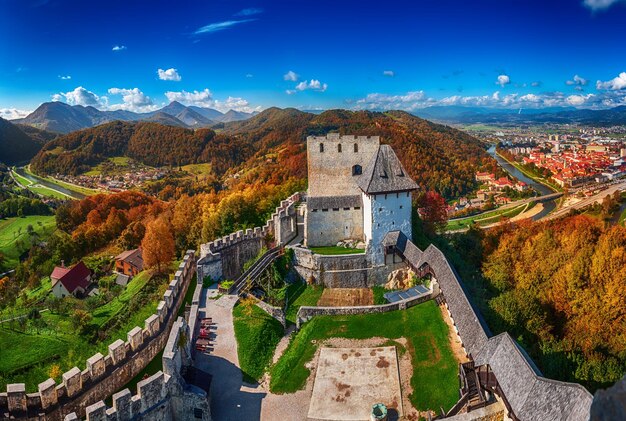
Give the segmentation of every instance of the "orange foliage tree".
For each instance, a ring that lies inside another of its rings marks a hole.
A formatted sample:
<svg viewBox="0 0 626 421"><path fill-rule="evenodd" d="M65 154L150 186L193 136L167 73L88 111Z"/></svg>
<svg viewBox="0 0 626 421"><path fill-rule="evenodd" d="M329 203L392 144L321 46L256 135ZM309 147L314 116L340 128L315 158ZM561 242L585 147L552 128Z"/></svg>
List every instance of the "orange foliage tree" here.
<svg viewBox="0 0 626 421"><path fill-rule="evenodd" d="M146 227L146 232L141 244L142 248L143 260L147 267L156 267L157 273L161 273L173 259L175 255L175 244L173 235L167 218L163 217L159 217L151 221Z"/></svg>

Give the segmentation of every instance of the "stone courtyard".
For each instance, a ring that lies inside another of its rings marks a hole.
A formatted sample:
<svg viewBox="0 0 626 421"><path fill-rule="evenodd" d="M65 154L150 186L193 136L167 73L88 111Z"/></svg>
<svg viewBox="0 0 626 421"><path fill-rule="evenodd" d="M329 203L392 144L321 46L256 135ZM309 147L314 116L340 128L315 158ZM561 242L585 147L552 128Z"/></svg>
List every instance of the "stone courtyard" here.
<svg viewBox="0 0 626 421"><path fill-rule="evenodd" d="M389 408L395 410L397 416L402 416L403 409L396 348L392 346L369 348L331 348L325 347L320 350L313 389L313 393L308 414L309 419L320 420L369 420L372 406L377 403L383 403Z"/></svg>

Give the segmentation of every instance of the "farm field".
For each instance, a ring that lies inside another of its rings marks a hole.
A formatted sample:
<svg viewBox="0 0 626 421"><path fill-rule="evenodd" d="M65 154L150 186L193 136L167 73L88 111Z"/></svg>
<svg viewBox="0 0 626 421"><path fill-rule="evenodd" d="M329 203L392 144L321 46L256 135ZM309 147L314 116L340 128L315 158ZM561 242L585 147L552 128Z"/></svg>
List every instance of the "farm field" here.
<svg viewBox="0 0 626 421"><path fill-rule="evenodd" d="M56 229L56 225L55 216L36 216L14 217L0 220L0 252L4 255L6 260L3 265L6 268L12 268L16 266L19 261L20 255L30 247L29 239L28 226L32 226L33 232L39 234L39 239L43 240Z"/></svg>

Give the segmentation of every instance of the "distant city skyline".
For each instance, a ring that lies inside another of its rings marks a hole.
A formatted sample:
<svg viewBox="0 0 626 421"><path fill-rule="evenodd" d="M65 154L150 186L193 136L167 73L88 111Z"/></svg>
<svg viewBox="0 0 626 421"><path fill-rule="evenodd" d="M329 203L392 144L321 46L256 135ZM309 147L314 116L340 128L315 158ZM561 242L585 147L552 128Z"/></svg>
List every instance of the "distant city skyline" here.
<svg viewBox="0 0 626 421"><path fill-rule="evenodd" d="M0 19L0 118L20 118L45 101L62 101L72 105L90 105L103 110L153 111L175 100L187 105L251 112L272 106L293 107L305 110L335 108L414 111L429 106L459 105L514 109L556 107L605 108L626 104L626 47L623 30L626 19L626 0L590 0L505 2L490 0L470 2L448 0L434 1L398 1L373 4L351 1L290 2L286 1L179 1L175 5L159 0L150 3L127 1L86 2L78 0L2 0Z"/></svg>

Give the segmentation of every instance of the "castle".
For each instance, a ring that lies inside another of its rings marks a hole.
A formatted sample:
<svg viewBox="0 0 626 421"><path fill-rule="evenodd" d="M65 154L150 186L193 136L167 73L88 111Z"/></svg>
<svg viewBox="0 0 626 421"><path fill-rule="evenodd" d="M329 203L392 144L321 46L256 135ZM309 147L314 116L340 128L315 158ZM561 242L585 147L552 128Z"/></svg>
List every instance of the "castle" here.
<svg viewBox="0 0 626 421"><path fill-rule="evenodd" d="M343 240L353 240L366 248L366 253L371 263L375 265L384 264L384 255L383 240L387 233L394 231L400 231L409 238L412 238L411 219L411 193L419 187L410 177L390 145L381 145L379 136L341 136L337 134L329 134L324 137L311 136L307 137L307 153L309 186L307 193L304 236L304 245L308 247L331 246Z"/></svg>

